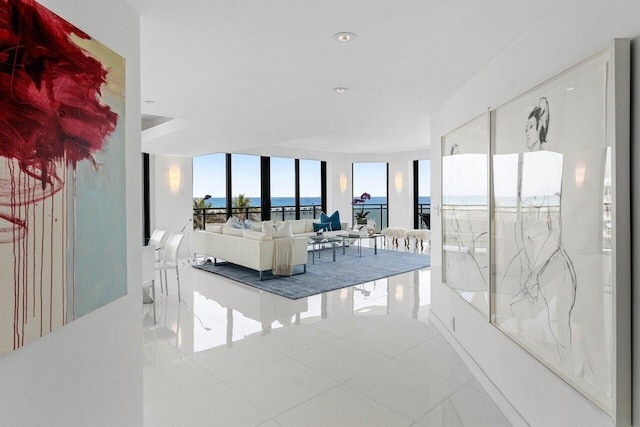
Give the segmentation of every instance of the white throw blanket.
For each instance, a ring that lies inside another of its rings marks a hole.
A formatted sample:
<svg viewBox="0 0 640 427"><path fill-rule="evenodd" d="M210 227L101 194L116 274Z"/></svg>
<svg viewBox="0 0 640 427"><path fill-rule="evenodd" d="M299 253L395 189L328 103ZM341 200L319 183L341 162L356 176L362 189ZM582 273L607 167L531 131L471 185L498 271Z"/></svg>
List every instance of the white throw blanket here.
<svg viewBox="0 0 640 427"><path fill-rule="evenodd" d="M290 276L293 272L293 262L294 240L292 237L287 237L283 238L274 238L274 247L272 269L272 273L275 275L285 275Z"/></svg>

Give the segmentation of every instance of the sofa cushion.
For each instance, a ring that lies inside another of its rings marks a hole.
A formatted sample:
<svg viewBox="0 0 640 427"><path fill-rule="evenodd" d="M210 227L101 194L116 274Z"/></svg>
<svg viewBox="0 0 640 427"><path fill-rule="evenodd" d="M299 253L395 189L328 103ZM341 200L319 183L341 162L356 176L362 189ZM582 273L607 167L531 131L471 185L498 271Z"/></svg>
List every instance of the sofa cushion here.
<svg viewBox="0 0 640 427"><path fill-rule="evenodd" d="M280 238L293 237L293 233L291 223L289 220L285 221L283 225L276 228L276 232L274 238Z"/></svg>
<svg viewBox="0 0 640 427"><path fill-rule="evenodd" d="M313 223L313 228L314 232L317 232L322 230L325 231L331 231L331 223L329 222L322 222L318 223Z"/></svg>
<svg viewBox="0 0 640 427"><path fill-rule="evenodd" d="M208 231L219 234L222 234L223 230L222 232L223 227L219 225L214 225L216 226L212 226L208 229L206 230Z"/></svg>
<svg viewBox="0 0 640 427"><path fill-rule="evenodd" d="M265 234L267 234L271 236L275 236L275 232L276 230L274 225L273 222L269 221L265 221L263 222L262 223L262 228L261 232Z"/></svg>
<svg viewBox="0 0 640 427"><path fill-rule="evenodd" d="M244 229L238 229L230 227L223 227L223 234L228 235L237 236L242 237Z"/></svg>
<svg viewBox="0 0 640 427"><path fill-rule="evenodd" d="M249 231L248 229L243 231L243 238L265 241L263 240L272 240L272 236L268 235L264 233L250 230Z"/></svg>
<svg viewBox="0 0 640 427"><path fill-rule="evenodd" d="M313 224L319 222L319 220L315 219L305 219L305 225L306 223L305 229L305 233L309 233L314 231L313 228Z"/></svg>
<svg viewBox="0 0 640 427"><path fill-rule="evenodd" d="M341 230L340 216L338 211L336 210L335 212L330 215L332 216L327 216L323 211L320 215L320 222L323 223L330 222L331 224L331 229L334 230Z"/></svg>
<svg viewBox="0 0 640 427"><path fill-rule="evenodd" d="M302 219L298 220L291 220L289 221L291 225L292 231L295 234L301 234L306 232L306 220Z"/></svg>

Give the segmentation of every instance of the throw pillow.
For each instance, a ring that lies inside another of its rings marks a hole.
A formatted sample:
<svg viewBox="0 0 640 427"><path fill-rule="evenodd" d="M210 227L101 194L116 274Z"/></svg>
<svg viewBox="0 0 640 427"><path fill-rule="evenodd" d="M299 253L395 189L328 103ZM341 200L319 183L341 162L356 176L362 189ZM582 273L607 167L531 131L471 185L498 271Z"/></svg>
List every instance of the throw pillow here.
<svg viewBox="0 0 640 427"><path fill-rule="evenodd" d="M274 238L293 237L292 227L288 220L280 223L280 221L276 224L270 223L267 221L263 222L262 232L267 235L271 236Z"/></svg>
<svg viewBox="0 0 640 427"><path fill-rule="evenodd" d="M313 223L313 230L314 232L323 231L331 231L331 223L329 222L322 222L318 223Z"/></svg>
<svg viewBox="0 0 640 427"><path fill-rule="evenodd" d="M321 223L330 222L331 224L331 229L334 230L341 230L341 228L339 212L336 210L331 216L327 216L323 211L320 216L320 221Z"/></svg>
<svg viewBox="0 0 640 427"><path fill-rule="evenodd" d="M245 229L250 230L252 230L252 222L248 220L246 220L243 224Z"/></svg>
<svg viewBox="0 0 640 427"><path fill-rule="evenodd" d="M263 233L272 237L274 237L276 233L276 229L272 222L268 221L264 221L262 224L262 233Z"/></svg>
<svg viewBox="0 0 640 427"><path fill-rule="evenodd" d="M238 218L234 217L232 217L232 227L236 229L243 229L245 228L243 224Z"/></svg>
<svg viewBox="0 0 640 427"><path fill-rule="evenodd" d="M285 221L283 225L277 228L276 231L274 238L280 238L293 237L292 226L291 228L291 224L288 220L286 221Z"/></svg>

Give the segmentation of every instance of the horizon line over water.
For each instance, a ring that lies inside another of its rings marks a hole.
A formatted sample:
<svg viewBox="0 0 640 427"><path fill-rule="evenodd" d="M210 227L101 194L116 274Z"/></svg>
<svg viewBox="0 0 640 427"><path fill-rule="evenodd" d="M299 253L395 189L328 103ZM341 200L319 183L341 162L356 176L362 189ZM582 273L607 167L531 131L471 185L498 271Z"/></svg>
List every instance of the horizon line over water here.
<svg viewBox="0 0 640 427"><path fill-rule="evenodd" d="M295 197L272 197L272 206L295 206ZM321 202L321 197L300 197L300 205L305 206L320 206ZM205 201L213 208L222 208L226 207L226 198L222 197L213 197ZM387 204L387 197L376 197L374 196L363 205L374 205ZM261 197L246 197L251 200L251 207L259 207L261 204ZM422 196L418 198L420 204L430 204L430 196ZM363 206L362 202L354 206ZM193 197L194 201L200 197Z"/></svg>

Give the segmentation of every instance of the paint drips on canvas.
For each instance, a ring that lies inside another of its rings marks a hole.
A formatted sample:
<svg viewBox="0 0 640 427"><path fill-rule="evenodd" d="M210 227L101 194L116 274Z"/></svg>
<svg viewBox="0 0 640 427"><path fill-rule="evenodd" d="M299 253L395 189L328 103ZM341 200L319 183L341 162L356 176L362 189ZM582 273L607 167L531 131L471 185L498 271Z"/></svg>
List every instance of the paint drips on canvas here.
<svg viewBox="0 0 640 427"><path fill-rule="evenodd" d="M77 162L88 161L98 168L94 155L105 148L106 141L116 128L118 115L102 102L102 89L107 80L108 70L96 59L74 42L74 38L88 40L90 36L31 0L0 0L0 158L0 244L13 244L13 290L14 306L13 349L25 344L25 328L31 322L37 322L40 336L67 322L69 314L68 305L73 299L73 285L73 257L75 186L74 178Z"/></svg>

